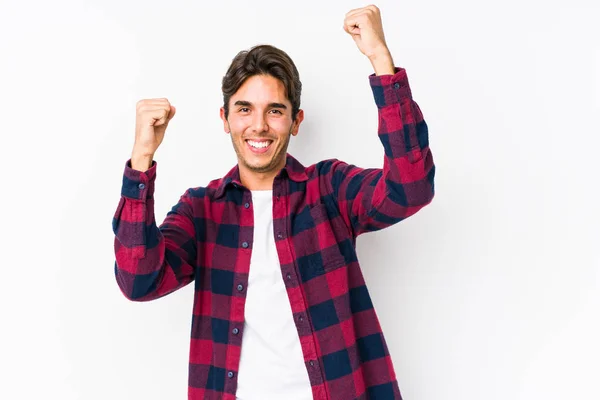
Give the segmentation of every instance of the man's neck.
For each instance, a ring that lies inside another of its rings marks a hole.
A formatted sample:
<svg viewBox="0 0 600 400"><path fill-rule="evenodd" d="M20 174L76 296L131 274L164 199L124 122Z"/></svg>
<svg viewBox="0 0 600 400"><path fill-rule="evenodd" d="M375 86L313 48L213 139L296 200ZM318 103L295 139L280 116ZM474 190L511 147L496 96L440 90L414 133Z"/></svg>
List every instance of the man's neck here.
<svg viewBox="0 0 600 400"><path fill-rule="evenodd" d="M281 168L276 170L263 173L259 173L248 170L239 165L240 179L243 186L250 190L271 190L273 187L273 182L275 178L280 172Z"/></svg>

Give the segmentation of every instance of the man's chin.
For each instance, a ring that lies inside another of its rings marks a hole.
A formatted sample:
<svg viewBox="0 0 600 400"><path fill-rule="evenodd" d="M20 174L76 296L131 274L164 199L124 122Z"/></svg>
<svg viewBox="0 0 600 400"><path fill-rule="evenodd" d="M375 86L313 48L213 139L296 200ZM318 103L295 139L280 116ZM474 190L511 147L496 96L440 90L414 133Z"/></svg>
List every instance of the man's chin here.
<svg viewBox="0 0 600 400"><path fill-rule="evenodd" d="M273 164L271 159L258 162L254 161L255 162L249 162L248 160L244 160L245 165L250 171L258 173L262 173L271 171L273 168Z"/></svg>

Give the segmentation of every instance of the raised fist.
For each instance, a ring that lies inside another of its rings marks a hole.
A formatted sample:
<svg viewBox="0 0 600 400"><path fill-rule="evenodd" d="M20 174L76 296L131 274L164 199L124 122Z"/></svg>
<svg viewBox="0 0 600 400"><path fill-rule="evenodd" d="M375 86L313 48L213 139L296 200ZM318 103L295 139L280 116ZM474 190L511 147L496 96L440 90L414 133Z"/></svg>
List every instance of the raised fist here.
<svg viewBox="0 0 600 400"><path fill-rule="evenodd" d="M380 11L375 5L365 7L352 10L346 14L344 22L344 30L351 35L360 51L370 59L374 58L381 54L385 54L389 51L385 40Z"/></svg>
<svg viewBox="0 0 600 400"><path fill-rule="evenodd" d="M166 98L160 98L156 99L146 99L138 101L136 105L136 118L135 141L132 156L132 168L137 169L144 170L148 168L157 149L162 142L167 127L170 121L174 116L176 111L175 107L171 105ZM133 164L137 162L138 166Z"/></svg>

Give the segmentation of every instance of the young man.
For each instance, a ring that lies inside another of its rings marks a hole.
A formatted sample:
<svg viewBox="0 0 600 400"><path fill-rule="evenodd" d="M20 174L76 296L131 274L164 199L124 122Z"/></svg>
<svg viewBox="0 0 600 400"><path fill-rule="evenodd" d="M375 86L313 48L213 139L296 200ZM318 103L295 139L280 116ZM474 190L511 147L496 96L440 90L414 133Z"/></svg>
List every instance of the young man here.
<svg viewBox="0 0 600 400"><path fill-rule="evenodd" d="M401 399L389 353L354 251L357 235L387 227L417 212L433 199L434 166L428 144L428 131L420 110L412 98L405 69L395 68L384 38L379 10L374 5L351 11L346 15L344 27L376 70L369 79L379 113L379 135L385 154L382 169L362 169L337 160L326 160L306 168L286 153L290 137L297 134L304 115L300 107L301 85L296 68L286 53L271 46L260 46L237 54L223 80L224 103L221 112L225 132L230 135L239 162L225 177L186 191L158 228L154 218L153 196L157 165L152 159L176 110L166 99L143 100L137 103L136 137L132 155L125 168L122 195L114 220L117 283L127 298L139 301L156 299L195 281L189 368L189 399L261 400L276 399Z"/></svg>

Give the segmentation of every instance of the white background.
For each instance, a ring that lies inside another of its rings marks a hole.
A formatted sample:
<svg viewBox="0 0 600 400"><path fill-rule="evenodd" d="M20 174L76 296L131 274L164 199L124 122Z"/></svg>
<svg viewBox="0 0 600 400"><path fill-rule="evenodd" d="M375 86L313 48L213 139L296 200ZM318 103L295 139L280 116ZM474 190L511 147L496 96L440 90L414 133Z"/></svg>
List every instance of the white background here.
<svg viewBox="0 0 600 400"><path fill-rule="evenodd" d="M382 165L382 148L376 136L377 118L368 82L372 67L341 28L345 12L367 4L357 1L81 1L2 1L0 11L0 180L2 211L1 267L0 399L185 399L193 286L153 303L131 303L121 295L114 280L112 218L119 199L122 169L133 144L136 100L151 97L166 97L179 109L158 152L157 219L161 220L185 189L221 176L235 163L235 155L218 117L221 78L235 53L259 43L272 43L288 52L298 66L304 86L302 105L307 116L289 151L306 165L332 156L365 167ZM430 128L430 142L437 168L434 203L399 225L360 238L357 246L366 279L382 323L405 400L599 399L600 353L600 227L597 164L600 129L600 7L597 1L416 1L380 0L387 41L397 65L407 69L415 100L419 103Z"/></svg>

